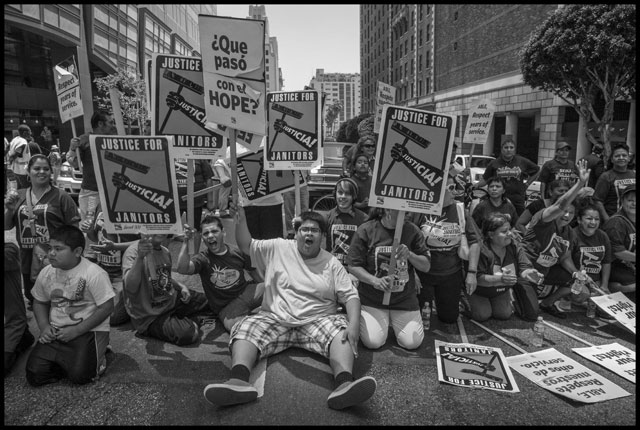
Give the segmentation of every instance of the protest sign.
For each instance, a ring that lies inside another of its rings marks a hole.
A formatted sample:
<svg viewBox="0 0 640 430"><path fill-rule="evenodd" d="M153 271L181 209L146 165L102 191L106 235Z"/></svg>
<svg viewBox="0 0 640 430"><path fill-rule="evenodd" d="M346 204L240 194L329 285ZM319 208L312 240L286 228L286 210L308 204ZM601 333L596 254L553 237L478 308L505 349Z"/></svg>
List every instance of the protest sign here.
<svg viewBox="0 0 640 430"><path fill-rule="evenodd" d="M437 340L435 342L438 377L439 381L453 385L464 387L481 388L504 392L520 392L507 363L501 349L479 345L462 343L458 344L445 343Z"/></svg>
<svg viewBox="0 0 640 430"><path fill-rule="evenodd" d="M106 232L114 233L180 234L182 230L179 214L178 193L175 181L175 172L172 136L117 136L91 135L90 140L92 156L97 178L101 205L103 209Z"/></svg>
<svg viewBox="0 0 640 430"><path fill-rule="evenodd" d="M487 99L483 99L474 104L471 109L467 122L463 138L463 142L468 143L485 145L488 135L493 122L493 118L496 108L495 103L491 100Z"/></svg>
<svg viewBox="0 0 640 430"><path fill-rule="evenodd" d="M630 394L612 382L552 348L540 351L506 358L509 366L539 386L552 392L574 400L586 403L594 403L621 397L629 396Z"/></svg>
<svg viewBox="0 0 640 430"><path fill-rule="evenodd" d="M242 19L226 17L199 15L198 19L205 91L204 98L206 114L208 121L259 135L266 135L266 115L265 111L266 89L265 64L265 22L261 20Z"/></svg>
<svg viewBox="0 0 640 430"><path fill-rule="evenodd" d="M226 148L223 134L205 127L208 121L205 114L204 101L205 90L203 85L202 62L201 58L162 54L155 53L152 64L154 81L152 100L154 104L152 120L153 135L169 135L174 137L175 153L178 157L201 159L212 159L224 157Z"/></svg>
<svg viewBox="0 0 640 430"><path fill-rule="evenodd" d="M267 138L267 149L265 153L265 166L267 170L275 170L282 169L286 170L303 169L307 170L319 166L322 162L321 109L320 102L321 98L318 91L296 91L294 92L271 92L267 94L267 113L268 117Z"/></svg>
<svg viewBox="0 0 640 430"><path fill-rule="evenodd" d="M396 106L385 106L377 146L374 170L369 198L369 206L378 207L441 215L454 136L455 118L447 115Z"/></svg>
<svg viewBox="0 0 640 430"><path fill-rule="evenodd" d="M634 383L636 382L636 353L633 351L617 343L613 343L608 345L597 346L576 348L571 348L574 352L600 365Z"/></svg>
<svg viewBox="0 0 640 430"><path fill-rule="evenodd" d="M263 149L253 153L247 152L237 157L237 174L238 180L241 186L240 189L247 200L254 202L272 194L284 192L294 188L295 184L294 171L268 171L264 168Z"/></svg>
<svg viewBox="0 0 640 430"><path fill-rule="evenodd" d="M636 304L633 302L621 292L607 295L590 297L590 300L593 300L599 307L612 316L626 328L633 333L636 334Z"/></svg>
<svg viewBox="0 0 640 430"><path fill-rule="evenodd" d="M53 69L55 80L55 86L61 121L63 123L70 119L84 115L81 97L79 75L74 56L72 56L57 64Z"/></svg>
<svg viewBox="0 0 640 430"><path fill-rule="evenodd" d="M382 112L385 105L392 105L395 103L396 89L395 87L385 83L378 81L377 84L376 111L374 122L373 132L378 134L380 127L382 115Z"/></svg>

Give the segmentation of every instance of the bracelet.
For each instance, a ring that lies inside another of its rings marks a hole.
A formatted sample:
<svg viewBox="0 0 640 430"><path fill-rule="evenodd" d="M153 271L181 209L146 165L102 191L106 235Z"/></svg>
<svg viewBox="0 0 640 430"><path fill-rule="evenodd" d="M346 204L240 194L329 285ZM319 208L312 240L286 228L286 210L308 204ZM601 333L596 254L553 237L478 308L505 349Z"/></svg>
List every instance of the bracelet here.
<svg viewBox="0 0 640 430"><path fill-rule="evenodd" d="M477 270L467 270L467 274L477 274Z"/></svg>

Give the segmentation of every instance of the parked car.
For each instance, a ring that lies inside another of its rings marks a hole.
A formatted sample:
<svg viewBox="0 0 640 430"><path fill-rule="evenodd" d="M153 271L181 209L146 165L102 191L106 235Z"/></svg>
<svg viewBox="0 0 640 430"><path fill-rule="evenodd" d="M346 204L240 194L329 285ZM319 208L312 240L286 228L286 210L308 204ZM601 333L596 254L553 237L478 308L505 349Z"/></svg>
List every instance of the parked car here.
<svg viewBox="0 0 640 430"><path fill-rule="evenodd" d="M481 155L475 155L471 158L470 175L473 185L481 180L486 168L495 158L491 156ZM455 158L455 162L464 169L469 168L469 155L457 155Z"/></svg>
<svg viewBox="0 0 640 430"><path fill-rule="evenodd" d="M342 174L342 167L343 155L353 143L343 142L328 142L324 141L324 147L323 162L321 166L313 169L311 169L308 182L309 198L309 206L312 210L325 211L335 207L335 202L332 193L336 183Z"/></svg>
<svg viewBox="0 0 640 430"><path fill-rule="evenodd" d="M67 192L72 198L77 199L80 192L82 180L82 173L79 169L74 168L66 161L64 161L61 166L57 179L54 183L55 186Z"/></svg>
<svg viewBox="0 0 640 430"><path fill-rule="evenodd" d="M541 185L540 181L537 181L537 180L532 182L529 186L526 191L526 205L527 205L533 201L541 197L540 190L540 185Z"/></svg>

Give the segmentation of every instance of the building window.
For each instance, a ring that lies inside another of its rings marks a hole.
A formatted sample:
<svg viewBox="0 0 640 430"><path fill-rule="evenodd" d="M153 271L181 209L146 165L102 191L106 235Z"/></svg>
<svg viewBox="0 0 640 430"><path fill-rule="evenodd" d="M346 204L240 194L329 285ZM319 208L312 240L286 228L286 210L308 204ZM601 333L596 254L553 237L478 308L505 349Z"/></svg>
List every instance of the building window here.
<svg viewBox="0 0 640 430"><path fill-rule="evenodd" d="M428 69L430 66L430 53L431 52L427 51L426 56L426 63L425 67Z"/></svg>
<svg viewBox="0 0 640 430"><path fill-rule="evenodd" d="M455 11L454 14L454 21L457 21L458 17L458 11Z"/></svg>
<svg viewBox="0 0 640 430"><path fill-rule="evenodd" d="M455 51L457 50L457 46L458 46L457 42L454 42L453 46L453 50Z"/></svg>

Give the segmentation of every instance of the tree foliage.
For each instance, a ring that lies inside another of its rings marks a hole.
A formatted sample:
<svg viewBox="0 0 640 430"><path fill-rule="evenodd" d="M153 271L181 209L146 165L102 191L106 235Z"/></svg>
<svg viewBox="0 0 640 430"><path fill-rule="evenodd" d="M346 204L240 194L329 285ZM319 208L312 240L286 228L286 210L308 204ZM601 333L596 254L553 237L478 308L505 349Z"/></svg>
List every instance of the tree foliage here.
<svg viewBox="0 0 640 430"><path fill-rule="evenodd" d="M586 126L591 120L595 123L604 144L606 160L610 155L611 124L613 120L615 99L635 99L636 61L636 7L632 4L570 4L558 9L541 25L533 32L530 39L520 52L520 64L525 84L553 93L572 106L584 120L586 137L593 143L598 141ZM598 99L604 100L604 110L598 113L594 107Z"/></svg>
<svg viewBox="0 0 640 430"><path fill-rule="evenodd" d="M330 134L333 134L333 129L335 121L338 117L343 108L343 103L339 100L335 100L331 105L327 106L327 109L325 117L325 122Z"/></svg>
<svg viewBox="0 0 640 430"><path fill-rule="evenodd" d="M145 125L150 118L147 107L146 92L146 83L136 72L130 69L119 69L116 73L100 78L93 79L99 93L93 97L99 108L108 112L113 112L109 90L114 87L118 89L123 121L127 127L127 134L131 134L131 127L136 124L139 126L140 134L144 134Z"/></svg>
<svg viewBox="0 0 640 430"><path fill-rule="evenodd" d="M338 131L337 140L342 142L357 143L360 136L358 127L363 120L364 120L374 116L370 113L366 113L357 116L349 120L342 123Z"/></svg>

